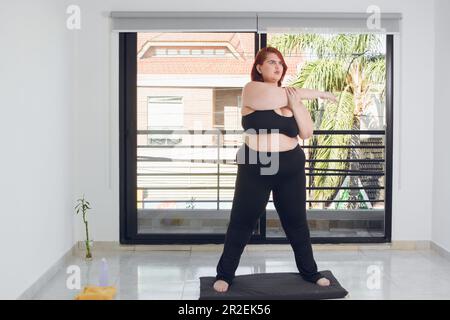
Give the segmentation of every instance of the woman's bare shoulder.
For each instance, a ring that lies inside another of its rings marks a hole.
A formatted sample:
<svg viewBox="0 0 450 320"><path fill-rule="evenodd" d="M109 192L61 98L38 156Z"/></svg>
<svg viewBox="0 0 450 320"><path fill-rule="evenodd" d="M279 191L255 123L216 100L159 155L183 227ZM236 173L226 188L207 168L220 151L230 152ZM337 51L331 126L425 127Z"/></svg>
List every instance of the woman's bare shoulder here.
<svg viewBox="0 0 450 320"><path fill-rule="evenodd" d="M261 81L250 81L246 83L244 87L259 87L267 85L265 82Z"/></svg>
<svg viewBox="0 0 450 320"><path fill-rule="evenodd" d="M246 83L243 89L243 94L258 95L262 92L261 91L267 90L267 86L269 85L261 81L251 81L247 83Z"/></svg>

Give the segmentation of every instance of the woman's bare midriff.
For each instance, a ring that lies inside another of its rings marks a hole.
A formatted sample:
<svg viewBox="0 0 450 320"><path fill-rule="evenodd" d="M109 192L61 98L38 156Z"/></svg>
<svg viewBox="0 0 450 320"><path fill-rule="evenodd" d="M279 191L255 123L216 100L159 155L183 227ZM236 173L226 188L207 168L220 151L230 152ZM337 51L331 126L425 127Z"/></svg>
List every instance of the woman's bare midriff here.
<svg viewBox="0 0 450 320"><path fill-rule="evenodd" d="M248 134L244 133L243 136L244 141L251 149L264 152L279 152L288 151L294 149L298 143L298 137L290 137L284 134L279 133L265 134ZM274 109L275 112L282 116L288 117L293 115L292 111L287 107L283 107ZM243 116L251 113L256 111L248 107L244 106L242 112Z"/></svg>

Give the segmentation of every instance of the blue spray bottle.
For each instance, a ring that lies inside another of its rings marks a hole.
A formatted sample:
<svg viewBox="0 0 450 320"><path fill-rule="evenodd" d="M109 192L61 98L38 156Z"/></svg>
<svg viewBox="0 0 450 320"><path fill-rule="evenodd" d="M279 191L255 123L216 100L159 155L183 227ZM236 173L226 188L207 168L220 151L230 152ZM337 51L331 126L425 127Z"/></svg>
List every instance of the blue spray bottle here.
<svg viewBox="0 0 450 320"><path fill-rule="evenodd" d="M102 258L101 262L100 271L99 282L99 286L108 286L108 267L107 262L105 258Z"/></svg>

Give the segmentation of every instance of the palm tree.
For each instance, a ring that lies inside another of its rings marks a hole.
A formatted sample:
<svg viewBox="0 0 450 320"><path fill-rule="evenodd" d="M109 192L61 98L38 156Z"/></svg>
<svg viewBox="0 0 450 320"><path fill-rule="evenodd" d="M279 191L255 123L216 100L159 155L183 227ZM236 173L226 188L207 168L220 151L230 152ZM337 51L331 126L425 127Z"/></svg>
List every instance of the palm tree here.
<svg viewBox="0 0 450 320"><path fill-rule="evenodd" d="M322 130L360 130L360 117L373 102L375 98L384 99L385 67L385 55L380 53L381 36L374 34L308 34L292 35L276 35L268 41L268 45L275 47L285 55L305 53L311 55L313 59L307 61L289 86L335 92L339 103L311 101L305 103L309 110L315 123L315 128ZM311 151L309 158L317 160L340 159L359 159L360 148L314 148L314 146L327 146L360 145L360 135L356 133L351 135L336 134L326 135L315 135L310 139ZM351 171L359 170L359 162L333 162L321 161L311 163L310 168L316 170L324 169L335 170L347 170L349 166ZM345 177L323 175L314 177L309 183L313 186L323 186L340 187ZM320 190L313 190L310 194L311 199L331 200L336 196L337 190ZM358 176L350 176L350 186L358 186ZM350 200L358 200L358 190L350 190ZM348 208L358 208L358 202L348 204ZM379 96L374 98L374 93ZM382 90L378 89L381 84Z"/></svg>

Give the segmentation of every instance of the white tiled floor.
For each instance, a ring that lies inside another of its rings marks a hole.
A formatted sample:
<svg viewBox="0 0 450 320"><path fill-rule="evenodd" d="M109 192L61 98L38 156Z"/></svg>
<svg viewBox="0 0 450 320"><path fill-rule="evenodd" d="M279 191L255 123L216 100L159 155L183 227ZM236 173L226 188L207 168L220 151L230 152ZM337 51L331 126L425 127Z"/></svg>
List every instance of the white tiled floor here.
<svg viewBox="0 0 450 320"><path fill-rule="evenodd" d="M365 249L352 251L346 250L316 250L314 254L319 270L331 270L343 287L350 293L347 299L450 299L450 261L431 250L397 250L387 249L377 250ZM81 256L73 256L67 265L79 265L81 272L81 287L87 284L98 285L101 262L101 258L106 258L108 263L110 285L116 285L118 290L117 299L188 299L197 300L199 296L199 276L215 276L215 270L221 251L152 251L96 250L93 261L87 262ZM265 250L256 251L244 250L236 275L243 274L267 272L297 272L293 251ZM68 290L65 283L69 276L65 268L58 272L50 282L36 295L33 299L73 299L80 290Z"/></svg>

